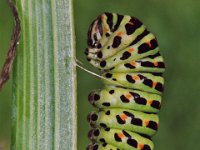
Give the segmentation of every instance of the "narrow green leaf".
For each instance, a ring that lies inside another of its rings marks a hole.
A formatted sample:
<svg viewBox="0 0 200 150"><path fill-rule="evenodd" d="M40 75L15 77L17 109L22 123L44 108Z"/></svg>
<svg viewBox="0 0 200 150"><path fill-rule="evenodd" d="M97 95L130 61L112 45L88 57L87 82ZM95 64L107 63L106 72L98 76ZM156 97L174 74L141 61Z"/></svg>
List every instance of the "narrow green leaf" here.
<svg viewBox="0 0 200 150"><path fill-rule="evenodd" d="M13 129L11 150L76 150L76 130L76 122L77 118L76 109L76 70L74 61L75 57L74 27L73 22L73 15L72 0L16 0L17 9L18 9L21 21L22 30L19 45L17 52L17 56L14 67L14 74L13 93L14 97L13 102L12 125Z"/></svg>

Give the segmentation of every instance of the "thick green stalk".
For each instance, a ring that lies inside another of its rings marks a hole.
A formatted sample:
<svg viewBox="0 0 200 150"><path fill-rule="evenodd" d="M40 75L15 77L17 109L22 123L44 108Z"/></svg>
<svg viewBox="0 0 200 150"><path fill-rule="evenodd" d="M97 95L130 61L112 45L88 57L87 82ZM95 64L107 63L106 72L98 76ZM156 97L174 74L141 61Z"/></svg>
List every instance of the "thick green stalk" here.
<svg viewBox="0 0 200 150"><path fill-rule="evenodd" d="M17 56L14 67L14 76L13 93L14 97L13 102L13 114L12 118L13 122L12 126L13 128L11 150L76 150L76 133L77 129L76 124L77 117L76 110L76 72L74 60L75 60L75 47L74 36L73 15L72 0L15 0L21 21L22 30L19 45L17 52Z"/></svg>

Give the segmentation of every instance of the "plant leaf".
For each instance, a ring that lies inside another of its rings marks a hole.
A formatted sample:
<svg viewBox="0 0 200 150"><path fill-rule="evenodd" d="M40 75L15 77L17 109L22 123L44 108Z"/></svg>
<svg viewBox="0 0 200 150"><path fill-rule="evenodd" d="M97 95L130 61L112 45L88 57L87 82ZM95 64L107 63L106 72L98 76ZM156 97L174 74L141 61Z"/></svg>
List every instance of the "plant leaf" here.
<svg viewBox="0 0 200 150"><path fill-rule="evenodd" d="M76 70L74 61L75 59L75 47L74 32L73 17L72 0L16 0L16 4L20 15L22 29L21 36L14 68L14 74L13 93L14 97L13 102L12 125L13 129L12 140L12 150L76 150L76 122L77 118L76 111Z"/></svg>

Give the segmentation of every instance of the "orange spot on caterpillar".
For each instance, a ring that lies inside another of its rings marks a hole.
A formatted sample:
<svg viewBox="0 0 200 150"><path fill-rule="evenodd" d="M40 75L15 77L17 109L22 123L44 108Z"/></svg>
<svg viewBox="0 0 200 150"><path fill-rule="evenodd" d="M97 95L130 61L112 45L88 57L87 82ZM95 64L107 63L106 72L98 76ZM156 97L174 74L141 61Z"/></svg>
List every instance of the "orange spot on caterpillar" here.
<svg viewBox="0 0 200 150"><path fill-rule="evenodd" d="M148 100L147 102L150 106L152 104L153 100Z"/></svg>
<svg viewBox="0 0 200 150"><path fill-rule="evenodd" d="M121 139L126 137L125 136L123 133L122 133L118 133L118 135Z"/></svg>
<svg viewBox="0 0 200 150"><path fill-rule="evenodd" d="M150 48L152 46L150 41L148 41L147 40L146 45L147 43Z"/></svg>
<svg viewBox="0 0 200 150"><path fill-rule="evenodd" d="M145 127L146 126L148 126L149 122L149 120L144 120Z"/></svg>
<svg viewBox="0 0 200 150"><path fill-rule="evenodd" d="M122 32L118 32L117 34L120 38L123 34Z"/></svg>
<svg viewBox="0 0 200 150"><path fill-rule="evenodd" d="M153 82L153 86L152 84L153 88L155 88L157 84L157 82Z"/></svg>
<svg viewBox="0 0 200 150"><path fill-rule="evenodd" d="M130 64L133 66L136 66L136 62L134 61L133 60Z"/></svg>
<svg viewBox="0 0 200 150"><path fill-rule="evenodd" d="M128 117L127 115L123 114L121 116L120 114L120 118L125 121Z"/></svg>
<svg viewBox="0 0 200 150"><path fill-rule="evenodd" d="M154 66L158 66L158 62L153 62Z"/></svg>
<svg viewBox="0 0 200 150"><path fill-rule="evenodd" d="M131 77L135 80L140 80L140 77L138 75L134 75Z"/></svg>
<svg viewBox="0 0 200 150"><path fill-rule="evenodd" d="M128 93L128 94L125 95L125 96L129 101L134 97L132 95Z"/></svg>
<svg viewBox="0 0 200 150"><path fill-rule="evenodd" d="M142 150L144 148L144 144L138 144L139 149Z"/></svg>
<svg viewBox="0 0 200 150"><path fill-rule="evenodd" d="M135 49L131 48L127 51L130 53L132 53L134 50Z"/></svg>
<svg viewBox="0 0 200 150"><path fill-rule="evenodd" d="M108 28L104 28L103 31L105 33L110 30Z"/></svg>

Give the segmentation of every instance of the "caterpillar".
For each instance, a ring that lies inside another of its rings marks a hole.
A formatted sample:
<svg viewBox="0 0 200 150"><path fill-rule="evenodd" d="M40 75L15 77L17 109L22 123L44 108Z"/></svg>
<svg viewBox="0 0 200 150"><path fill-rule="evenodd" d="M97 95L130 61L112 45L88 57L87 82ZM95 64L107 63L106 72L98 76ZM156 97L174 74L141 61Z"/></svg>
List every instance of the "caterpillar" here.
<svg viewBox="0 0 200 150"><path fill-rule="evenodd" d="M154 150L154 145L151 138L157 132L159 121L158 115L161 105L161 96L163 89L164 80L162 76L165 69L164 58L160 55L159 48L156 37L147 29L143 23L136 18L126 15L122 15L114 13L107 13L107 12L98 16L92 23L89 28L88 35L88 48L86 48L85 53L87 56L87 60L95 67L101 70L101 75L104 79L103 81L105 85L104 89L95 90L90 93L88 97L89 102L99 109L89 114L87 118L92 128L87 135L92 142L87 148L87 150Z"/></svg>

